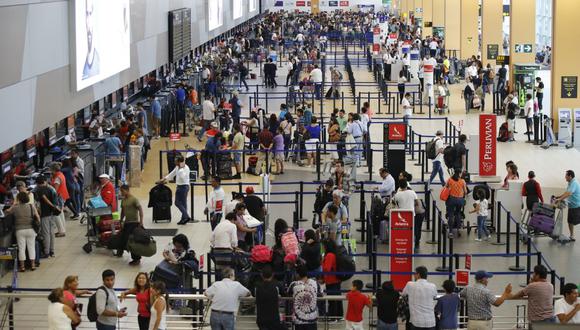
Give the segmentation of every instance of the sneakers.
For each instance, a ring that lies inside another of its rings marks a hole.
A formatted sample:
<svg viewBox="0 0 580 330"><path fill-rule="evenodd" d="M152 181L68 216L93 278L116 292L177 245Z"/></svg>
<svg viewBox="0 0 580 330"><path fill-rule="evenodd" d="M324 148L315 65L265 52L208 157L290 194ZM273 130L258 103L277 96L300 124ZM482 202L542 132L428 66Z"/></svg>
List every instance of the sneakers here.
<svg viewBox="0 0 580 330"><path fill-rule="evenodd" d="M131 260L133 261L129 262L129 265L132 266L136 266L140 264L140 260Z"/></svg>
<svg viewBox="0 0 580 330"><path fill-rule="evenodd" d="M475 238L475 241L480 242L483 240L480 238Z"/></svg>

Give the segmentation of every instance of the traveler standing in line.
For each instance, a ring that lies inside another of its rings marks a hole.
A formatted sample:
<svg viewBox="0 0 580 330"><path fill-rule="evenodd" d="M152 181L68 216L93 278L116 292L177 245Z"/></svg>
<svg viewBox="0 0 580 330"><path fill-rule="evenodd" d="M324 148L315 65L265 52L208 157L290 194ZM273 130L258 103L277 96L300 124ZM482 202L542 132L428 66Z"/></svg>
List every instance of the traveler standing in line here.
<svg viewBox="0 0 580 330"><path fill-rule="evenodd" d="M470 285L465 288L459 293L460 297L464 299L467 305L467 313L468 319L467 330L492 330L492 321L493 315L491 310L491 306L500 307L511 294L512 288L510 283L505 288L503 294L498 298L487 288L489 280L494 275L482 270L478 270L475 274L476 283Z"/></svg>
<svg viewBox="0 0 580 330"><path fill-rule="evenodd" d="M121 205L121 213L120 218L122 225L121 237L120 240L121 244L116 254L117 257L122 257L130 236L136 228L143 226L143 220L144 218L142 206L140 204L138 199L131 194L130 189L128 185L122 185L120 189L122 198ZM131 252L132 261L128 265L138 265L142 257Z"/></svg>
<svg viewBox="0 0 580 330"><path fill-rule="evenodd" d="M77 204L80 212L84 211L84 185L85 165L84 160L79 156L79 152L77 149L73 149L70 153L71 158L75 171L75 176L77 184L78 184L79 192L77 195Z"/></svg>
<svg viewBox="0 0 580 330"><path fill-rule="evenodd" d="M263 201L259 196L255 194L253 187L249 186L245 189L246 195L243 200L243 201L246 206L248 213L253 217L261 221L261 222L265 221L265 217L267 213L267 209Z"/></svg>
<svg viewBox="0 0 580 330"><path fill-rule="evenodd" d="M70 275L65 278L63 286L63 303L68 306L80 317L82 309L82 304L79 304L77 298L78 297L88 294L91 294L89 290L78 289L79 282L78 280L78 276L74 275ZM77 324L72 324L73 330L79 325Z"/></svg>
<svg viewBox="0 0 580 330"><path fill-rule="evenodd" d="M361 166L361 163L364 145L363 144L364 140L363 139L366 132L366 128L360 120L360 115L356 113L352 115L352 121L346 128L347 133L352 135L355 142L354 148L352 145L346 146L347 149L354 149L355 166L357 167Z"/></svg>
<svg viewBox="0 0 580 330"><path fill-rule="evenodd" d="M409 120L412 116L413 112L413 107L411 104L411 94L407 92L405 94L401 104L403 117L403 120L408 126Z"/></svg>
<svg viewBox="0 0 580 330"><path fill-rule="evenodd" d="M399 103L402 104L404 98L405 92L405 84L407 81L404 70L401 70L399 73L399 77L397 80L397 84L399 99Z"/></svg>
<svg viewBox="0 0 580 330"><path fill-rule="evenodd" d="M232 267L232 253L238 249L237 227L235 223L236 219L236 214L233 212L230 213L226 213L224 219L222 219L212 232L210 238L210 242L211 252L213 253L217 271L216 278L217 280L221 280L221 273L224 268Z"/></svg>
<svg viewBox="0 0 580 330"><path fill-rule="evenodd" d="M536 96L538 103L538 107L540 111L540 113L543 109L543 102L544 88L544 84L541 79L541 77L536 77L535 80L536 80L535 87Z"/></svg>
<svg viewBox="0 0 580 330"><path fill-rule="evenodd" d="M535 265L533 273L530 283L522 290L514 294L510 294L509 299L521 299L527 296L528 304L528 322L530 322L530 330L532 327L532 323L555 323L556 319L554 315L553 298L554 287L551 283L547 281L548 269L543 265Z"/></svg>
<svg viewBox="0 0 580 330"><path fill-rule="evenodd" d="M540 184L535 179L535 171L529 171L528 176L528 180L522 186L522 196L526 197L526 207L529 213L532 211L534 204L541 202L543 203L544 201L541 190Z"/></svg>
<svg viewBox="0 0 580 330"><path fill-rule="evenodd" d="M484 193L480 190L477 195L474 191L473 197L475 201L474 205L474 209L468 213L477 213L477 236L476 241L489 240L491 236L487 228L486 223L489 213L488 206L488 202Z"/></svg>
<svg viewBox="0 0 580 330"><path fill-rule="evenodd" d="M284 174L284 162L285 156L284 129L279 126L275 135L274 136L274 158L276 165L276 172L272 173L278 175Z"/></svg>
<svg viewBox="0 0 580 330"><path fill-rule="evenodd" d="M305 261L305 265L308 272L321 272L321 263L322 259L321 254L321 245L319 241L316 233L313 229L305 230L304 239L305 241L301 248L300 257Z"/></svg>
<svg viewBox="0 0 580 330"><path fill-rule="evenodd" d="M72 324L79 324L81 320L78 314L73 311L69 306L64 303L63 289L57 288L52 290L48 297L50 303L48 307L47 319L48 323L48 330L59 330L72 329Z"/></svg>
<svg viewBox="0 0 580 330"><path fill-rule="evenodd" d="M339 159L338 148L338 144L341 138L340 125L338 122L336 117L331 117L329 124L328 133L328 141L327 148L329 152L330 150L331 160L335 161Z"/></svg>
<svg viewBox="0 0 580 330"><path fill-rule="evenodd" d="M317 297L323 296L320 286L317 281L308 277L307 269L304 265L300 264L296 268L297 280L291 283L288 289L288 294L292 296L293 300L293 310L292 317L295 330L316 330L319 313L317 302Z"/></svg>
<svg viewBox="0 0 580 330"><path fill-rule="evenodd" d="M26 271L25 267L26 253L27 251L31 264L31 269L33 272L36 268L36 254L35 250L36 236L37 234L33 228L36 226L40 227L40 218L36 209L33 205L29 204L29 197L27 192L19 192L16 196L18 203L11 206L6 212L9 215L13 215L14 219L14 226L18 249L18 255L19 271L22 272Z"/></svg>
<svg viewBox="0 0 580 330"><path fill-rule="evenodd" d="M52 163L51 166L51 185L55 190L57 194L57 206L61 211L57 217L57 233L54 235L57 237L64 237L66 233L65 219L64 210L64 203L69 197L68 191L66 185L66 180L63 173L61 171L61 163Z"/></svg>
<svg viewBox="0 0 580 330"><path fill-rule="evenodd" d="M324 246L325 254L323 258L322 267L323 272L337 272L337 244L331 239L324 240ZM324 282L326 285L326 293L330 296L341 296L341 281L334 273L329 275L324 275ZM328 301L328 309L327 316L333 318L333 320L340 320L343 316L343 306L342 301Z"/></svg>
<svg viewBox="0 0 580 330"><path fill-rule="evenodd" d="M270 173L269 168L271 165L270 160L271 156L271 152L273 145L273 135L269 130L264 128L258 135L259 150L258 151L258 160L256 164L256 174L265 173ZM262 166L264 162L266 162L265 167L265 171L262 171Z"/></svg>
<svg viewBox="0 0 580 330"><path fill-rule="evenodd" d="M236 175L233 176L232 179L241 179L242 167L242 163L243 151L245 147L245 137L242 133L239 124L233 124L233 134L234 134L232 146L234 161L235 166L236 170Z"/></svg>
<svg viewBox="0 0 580 330"><path fill-rule="evenodd" d="M395 191L396 187L395 186L395 181L393 177L389 172L390 171L386 168L381 168L379 171L380 176L382 180L381 185L377 187L378 191L380 195L383 200L390 200L390 199Z"/></svg>
<svg viewBox="0 0 580 330"><path fill-rule="evenodd" d="M232 93L232 97L229 101L232 107L231 111L231 115L233 120L234 125L238 124L239 125L240 124L240 120L241 112L244 107L243 103L242 102L239 98L239 94L236 90Z"/></svg>
<svg viewBox="0 0 580 330"><path fill-rule="evenodd" d="M427 268L423 266L420 266L415 269L414 280L407 283L402 292L402 296L408 296L410 316L410 321L413 329L425 329L434 330L436 325L434 309L436 303L437 291L436 285L427 281Z"/></svg>
<svg viewBox="0 0 580 330"><path fill-rule="evenodd" d="M210 324L212 329L231 330L235 330L235 316L238 311L240 300L240 298L250 296L250 291L241 284L235 280L235 275L233 269L229 268L225 268L222 272L223 279L212 284L204 293L211 301L211 309Z"/></svg>
<svg viewBox="0 0 580 330"><path fill-rule="evenodd" d="M40 258L47 258L50 256L54 256L54 235L53 226L55 226L58 220L55 215L59 214L61 211L58 205L57 198L57 194L54 188L47 183L44 176L40 176L36 178L35 198L40 206L41 234L43 238L43 245Z"/></svg>
<svg viewBox="0 0 580 330"><path fill-rule="evenodd" d="M245 87L247 92L249 90L248 83L247 85L246 79L248 75L249 71L247 67L244 65L243 61L240 61L238 68L239 74L239 87L241 90L242 83Z"/></svg>
<svg viewBox="0 0 580 330"><path fill-rule="evenodd" d="M159 100L158 100L153 96L149 97L152 121L152 129L153 139L159 139L160 137L160 126L162 114L161 113L161 106Z"/></svg>
<svg viewBox="0 0 580 330"><path fill-rule="evenodd" d="M346 299L348 303L346 317L345 316L347 330L363 330L363 315L364 307L372 308L373 304L370 295L365 295L361 293L363 286L363 282L360 280L353 280L351 289L346 295Z"/></svg>
<svg viewBox="0 0 580 330"><path fill-rule="evenodd" d="M533 119L535 115L534 106L534 102L532 96L533 95L529 93L527 94L526 95L526 101L524 107L524 112L526 116L526 132L523 134L529 135L533 134Z"/></svg>
<svg viewBox="0 0 580 330"><path fill-rule="evenodd" d="M281 330L285 328L281 325L279 307L280 286L274 278L271 266L267 265L262 270L261 275L262 281L256 284L254 294L256 301L256 323L260 330Z"/></svg>
<svg viewBox="0 0 580 330"><path fill-rule="evenodd" d="M168 300L168 295L166 289L165 283L160 281L156 281L151 284L150 291L150 299L151 303L150 310L151 318L150 316L149 330L166 330L167 328L166 314L169 309Z"/></svg>
<svg viewBox="0 0 580 330"><path fill-rule="evenodd" d="M190 189L190 168L185 164L185 160L183 156L177 155L175 159L175 167L169 174L155 184L164 184L175 178L176 185L175 198L175 205L181 213L181 220L176 224L181 225L186 225L191 219L188 213L187 205L188 193Z"/></svg>
<svg viewBox="0 0 580 330"><path fill-rule="evenodd" d="M209 196L207 204L204 210L204 214L208 215L209 214L212 230L214 230L220 221L222 217L223 213L223 209L225 201L225 193L221 185L221 179L218 177L213 177L211 181L211 185L213 189Z"/></svg>
<svg viewBox="0 0 580 330"><path fill-rule="evenodd" d="M566 192L556 198L555 202L562 202L563 200L567 200L568 206L568 215L567 219L569 227L570 235L570 240L575 242L574 231L574 226L580 223L580 185L575 178L575 173L571 169L566 171L565 179L568 183Z"/></svg>
<svg viewBox="0 0 580 330"><path fill-rule="evenodd" d="M560 324L580 324L580 301L578 300L578 296L577 285L572 283L566 283L562 291L563 298L561 298L555 302L554 309L556 315Z"/></svg>
<svg viewBox="0 0 580 330"><path fill-rule="evenodd" d="M113 270L107 269L102 274L103 285L96 290L96 311L99 316L96 325L97 330L116 330L116 326L119 319L127 316L126 308L119 309L119 302L116 294L114 290L115 278L115 273Z"/></svg>
<svg viewBox="0 0 580 330"><path fill-rule="evenodd" d="M392 281L385 281L377 292L376 294L377 308L377 330L398 330L398 304L400 297L399 292L395 290Z"/></svg>
<svg viewBox="0 0 580 330"><path fill-rule="evenodd" d="M317 149L321 147L319 143L320 141L321 128L317 122L317 119L314 115L311 119L311 123L305 127L309 134L310 138L306 142L306 148L308 160L308 166L316 165L315 164L317 160L315 156Z"/></svg>
<svg viewBox="0 0 580 330"><path fill-rule="evenodd" d="M310 78L314 85L315 89L315 96L316 100L320 100L322 96L322 92L323 86L322 87L323 79L323 74L321 70L316 63L313 70L310 73Z"/></svg>
<svg viewBox="0 0 580 330"><path fill-rule="evenodd" d="M201 142L205 132L210 129L210 125L215 119L215 115L216 109L214 104L211 98L206 98L202 104L202 127L197 137L198 141Z"/></svg>
<svg viewBox="0 0 580 330"><path fill-rule="evenodd" d="M435 147L436 155L432 162L432 172L430 176L429 183L430 185L438 174L440 179L442 187L445 183L443 169L442 165L444 161L444 149L445 147L443 139L443 132L440 130L438 130L434 139L435 143Z"/></svg>
<svg viewBox="0 0 580 330"><path fill-rule="evenodd" d="M467 170L467 150L465 144L467 140L467 136L465 134L461 134L458 139L458 141L453 147L453 152L454 158L453 165L453 169L447 169L450 171L454 170L453 172L458 170L462 176Z"/></svg>
<svg viewBox="0 0 580 330"><path fill-rule="evenodd" d="M439 329L448 330L455 330L459 328L458 321L458 313L460 305L460 299L458 295L455 291L456 286L454 280L445 280L442 286L445 291L445 295L437 299L437 303L435 307L435 312L438 316L439 320Z"/></svg>
<svg viewBox="0 0 580 330"><path fill-rule="evenodd" d="M393 200L397 206L398 209L409 210L415 210L415 202L418 198L415 192L410 188L406 179L400 179L399 182L399 190L394 194Z"/></svg>
<svg viewBox="0 0 580 330"><path fill-rule="evenodd" d="M137 275L134 281L134 287L121 293L120 298L120 302L123 302L126 296L130 294L135 295L135 299L138 304L137 310L138 314L138 322L139 330L149 330L149 325L151 317L150 306L151 302L150 291L150 284L148 274L140 271Z"/></svg>
<svg viewBox="0 0 580 330"><path fill-rule="evenodd" d="M465 181L460 176L460 171L456 170L453 176L448 179L446 186L450 191L449 196L446 202L446 215L448 219L449 233L449 237L452 238L456 235L461 223L461 210L465 203L465 197L467 194L467 187Z"/></svg>

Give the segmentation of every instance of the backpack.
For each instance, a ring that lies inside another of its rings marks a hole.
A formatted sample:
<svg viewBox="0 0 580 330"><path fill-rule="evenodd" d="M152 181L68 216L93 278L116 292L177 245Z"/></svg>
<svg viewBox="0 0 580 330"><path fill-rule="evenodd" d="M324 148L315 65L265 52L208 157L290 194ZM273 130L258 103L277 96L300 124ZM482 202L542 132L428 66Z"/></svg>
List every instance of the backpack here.
<svg viewBox="0 0 580 330"><path fill-rule="evenodd" d="M443 155L444 153L444 162L447 168L453 168L453 167L455 160L455 149L451 146L447 146L444 150Z"/></svg>
<svg viewBox="0 0 580 330"><path fill-rule="evenodd" d="M252 248L250 260L254 263L270 263L272 260L272 251L269 246L263 245L257 245Z"/></svg>
<svg viewBox="0 0 580 330"><path fill-rule="evenodd" d="M88 318L90 322L96 322L99 316L96 305L96 295L99 290L104 290L106 294L106 300L108 303L109 294L108 290L103 286L100 286L90 298L89 297L87 312L87 318Z"/></svg>
<svg viewBox="0 0 580 330"><path fill-rule="evenodd" d="M347 272L351 273L356 271L356 265L354 260L352 256L348 254L348 252L345 246L341 246L337 248L336 261L336 272ZM341 275L336 275L338 279L342 281L346 281L353 277L354 274L339 274Z"/></svg>
<svg viewBox="0 0 580 330"><path fill-rule="evenodd" d="M466 85L463 92L464 94L464 96L468 96L473 94L473 90L471 89L469 85Z"/></svg>
<svg viewBox="0 0 580 330"><path fill-rule="evenodd" d="M284 252L287 255L292 254L299 255L300 253L299 245L298 240L294 232L290 231L283 234L281 238L281 241Z"/></svg>
<svg viewBox="0 0 580 330"><path fill-rule="evenodd" d="M436 138L426 143L426 154L428 159L435 159L437 156L436 142L440 139Z"/></svg>

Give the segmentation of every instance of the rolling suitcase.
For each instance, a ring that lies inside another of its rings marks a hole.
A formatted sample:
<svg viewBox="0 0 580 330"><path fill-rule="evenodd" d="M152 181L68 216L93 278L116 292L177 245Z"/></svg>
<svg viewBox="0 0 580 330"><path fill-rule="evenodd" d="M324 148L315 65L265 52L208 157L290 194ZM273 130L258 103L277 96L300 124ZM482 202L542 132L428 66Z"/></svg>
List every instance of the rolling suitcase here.
<svg viewBox="0 0 580 330"><path fill-rule="evenodd" d="M380 241L384 243L386 243L388 242L389 234L388 230L389 226L389 224L387 220L382 220L380 223L378 236Z"/></svg>
<svg viewBox="0 0 580 330"><path fill-rule="evenodd" d="M221 159L218 163L217 175L222 179L230 179L232 176L232 171L233 161L229 158L225 159Z"/></svg>
<svg viewBox="0 0 580 330"><path fill-rule="evenodd" d="M553 206L549 204L543 203L537 203L533 205L533 207L532 211L534 215L542 215L553 218L555 214L555 210Z"/></svg>
<svg viewBox="0 0 580 330"><path fill-rule="evenodd" d="M175 289L180 287L181 279L181 265L171 264L165 260L158 264L153 272L151 280L157 281L161 281L165 283L167 289Z"/></svg>
<svg viewBox="0 0 580 330"><path fill-rule="evenodd" d="M538 232L541 232L547 234L552 234L553 231L555 226L555 221L553 217L549 217L545 215L539 214L534 214L531 218L529 222L528 226Z"/></svg>

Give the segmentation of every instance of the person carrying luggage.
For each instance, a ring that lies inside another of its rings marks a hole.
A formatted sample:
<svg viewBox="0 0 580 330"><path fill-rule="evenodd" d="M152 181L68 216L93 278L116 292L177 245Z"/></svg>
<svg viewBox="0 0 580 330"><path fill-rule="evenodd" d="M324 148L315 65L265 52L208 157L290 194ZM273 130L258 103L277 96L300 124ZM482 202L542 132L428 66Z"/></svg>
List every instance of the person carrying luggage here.
<svg viewBox="0 0 580 330"><path fill-rule="evenodd" d="M187 199L190 187L190 168L185 164L185 160L182 155L178 155L175 159L175 167L169 174L155 184L164 184L175 178L176 186L177 184L175 195L175 206L181 211L181 219L178 223L178 225L184 225L190 221L192 221L188 213L187 206Z"/></svg>
<svg viewBox="0 0 580 330"><path fill-rule="evenodd" d="M121 217L120 217L122 228L120 235L120 244L116 254L117 257L122 257L130 236L136 228L143 226L143 218L144 220L143 210L138 199L131 194L130 189L128 185L122 185L120 189L122 198L121 205ZM141 256L131 253L132 260L128 265L138 265L140 262Z"/></svg>

